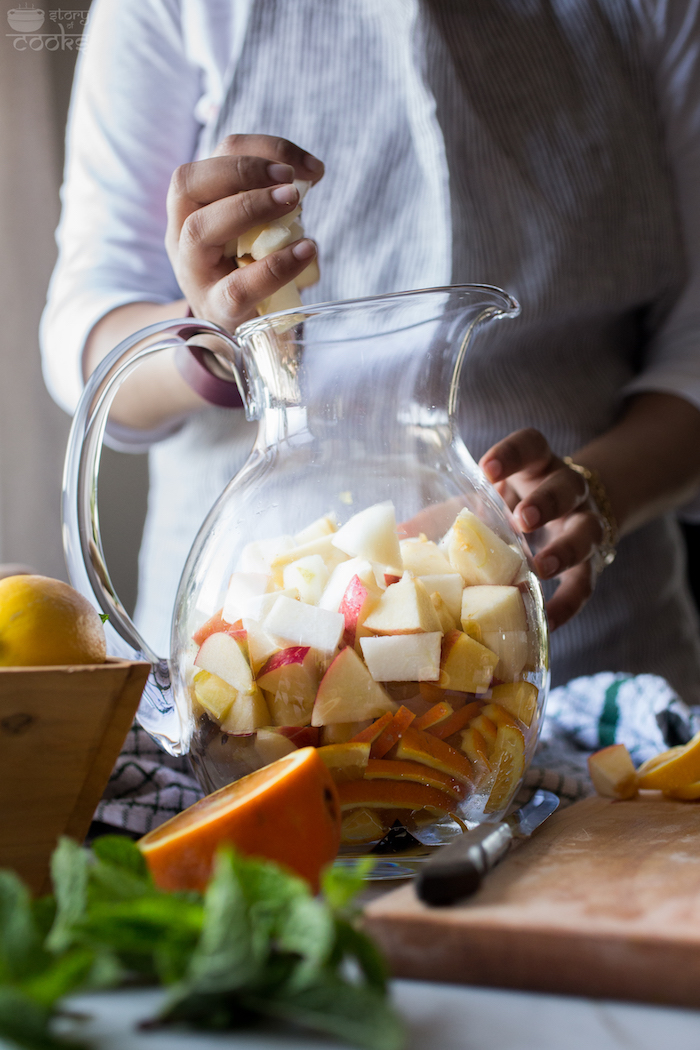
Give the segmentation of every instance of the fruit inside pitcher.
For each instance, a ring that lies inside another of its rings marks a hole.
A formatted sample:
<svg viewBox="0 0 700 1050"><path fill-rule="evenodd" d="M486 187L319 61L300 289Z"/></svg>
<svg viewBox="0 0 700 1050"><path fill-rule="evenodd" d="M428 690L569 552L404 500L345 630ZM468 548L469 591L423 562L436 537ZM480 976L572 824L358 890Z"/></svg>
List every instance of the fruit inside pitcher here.
<svg viewBox="0 0 700 1050"><path fill-rule="evenodd" d="M397 526L394 505L388 500L363 509L341 525L329 513L295 535L248 543L231 577L222 609L195 630L187 675L194 727L191 756L203 781L212 790L304 746L316 746L337 784L343 815L343 843L363 848L380 840L398 822L426 841L425 828L497 819L512 799L534 748L542 705L543 663L532 574L520 551L507 543L464 506L437 543Z"/></svg>

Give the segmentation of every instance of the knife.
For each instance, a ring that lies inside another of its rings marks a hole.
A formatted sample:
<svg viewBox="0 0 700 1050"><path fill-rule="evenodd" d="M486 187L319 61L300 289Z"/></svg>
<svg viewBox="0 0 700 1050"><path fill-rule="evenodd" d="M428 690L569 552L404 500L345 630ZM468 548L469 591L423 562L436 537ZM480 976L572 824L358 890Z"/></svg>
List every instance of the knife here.
<svg viewBox="0 0 700 1050"><path fill-rule="evenodd" d="M432 905L448 905L477 891L485 874L494 867L510 848L515 838L527 838L559 806L559 798L551 792L538 789L529 802L498 824L481 824L441 849L425 864L417 880L417 893L421 900Z"/></svg>

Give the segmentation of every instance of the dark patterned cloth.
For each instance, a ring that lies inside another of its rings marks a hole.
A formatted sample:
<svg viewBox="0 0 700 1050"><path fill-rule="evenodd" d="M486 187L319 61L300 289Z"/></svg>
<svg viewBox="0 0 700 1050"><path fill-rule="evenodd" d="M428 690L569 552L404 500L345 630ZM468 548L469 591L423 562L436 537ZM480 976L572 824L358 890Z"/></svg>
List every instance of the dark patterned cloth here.
<svg viewBox="0 0 700 1050"><path fill-rule="evenodd" d="M666 748L687 742L700 725L700 716L687 707L664 679L654 675L635 675L607 672L576 679L550 692L539 746L516 801L525 801L536 788L545 788L557 794L566 806L594 792L587 773L587 757L594 751L614 743L625 743L637 765ZM187 759L166 755L143 729L134 724L94 817L99 822L142 835L200 799L204 794L190 771Z"/></svg>

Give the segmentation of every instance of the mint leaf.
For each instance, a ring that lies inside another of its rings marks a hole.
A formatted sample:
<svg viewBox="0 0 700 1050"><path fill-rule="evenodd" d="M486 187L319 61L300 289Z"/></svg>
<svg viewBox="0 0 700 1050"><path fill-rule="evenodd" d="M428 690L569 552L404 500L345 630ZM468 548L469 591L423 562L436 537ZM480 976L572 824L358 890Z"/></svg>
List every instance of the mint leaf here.
<svg viewBox="0 0 700 1050"><path fill-rule="evenodd" d="M87 893L89 854L69 838L61 838L58 845L51 858L51 872L57 906L56 919L45 944L50 951L59 952L69 947L74 938L74 926L84 917L87 906Z"/></svg>
<svg viewBox="0 0 700 1050"><path fill-rule="evenodd" d="M152 885L149 871L144 857L137 845L130 838L120 835L107 835L97 838L92 844L92 851L97 859L120 870L147 882Z"/></svg>
<svg viewBox="0 0 700 1050"><path fill-rule="evenodd" d="M405 1042L405 1032L397 1016L383 995L371 988L349 984L336 977L326 976L304 990L293 992L280 992L273 997L243 996L243 1004L269 1016L293 1022L334 1036L370 1050L400 1050Z"/></svg>
<svg viewBox="0 0 700 1050"><path fill-rule="evenodd" d="M97 615L99 615L102 622L104 624L109 621L109 615L104 613L101 613Z"/></svg>
<svg viewBox="0 0 700 1050"><path fill-rule="evenodd" d="M310 986L320 976L333 948L335 937L335 924L331 912L323 902L309 897L296 897L290 903L281 925L277 941L278 950L293 953L301 958L288 982L290 988L297 990Z"/></svg>
<svg viewBox="0 0 700 1050"><path fill-rule="evenodd" d="M343 911L362 889L375 863L373 859L369 857L359 858L352 866L344 862L328 866L323 873L321 881L322 893L332 909L337 912Z"/></svg>
<svg viewBox="0 0 700 1050"><path fill-rule="evenodd" d="M51 1012L17 989L6 986L0 986L0 1038L5 1046L22 1048L22 1050L84 1050L84 1046L79 1048L79 1044L56 1039L51 1035L48 1025Z"/></svg>
<svg viewBox="0 0 700 1050"><path fill-rule="evenodd" d="M336 918L336 937L333 960L337 967L350 960L355 962L368 984L382 994L386 993L388 974L386 965L379 951L373 941L360 930L356 929L350 922L344 919Z"/></svg>
<svg viewBox="0 0 700 1050"><path fill-rule="evenodd" d="M41 953L39 934L33 916L29 892L19 878L10 871L0 871L0 981L9 981L20 980L41 965L39 960Z"/></svg>

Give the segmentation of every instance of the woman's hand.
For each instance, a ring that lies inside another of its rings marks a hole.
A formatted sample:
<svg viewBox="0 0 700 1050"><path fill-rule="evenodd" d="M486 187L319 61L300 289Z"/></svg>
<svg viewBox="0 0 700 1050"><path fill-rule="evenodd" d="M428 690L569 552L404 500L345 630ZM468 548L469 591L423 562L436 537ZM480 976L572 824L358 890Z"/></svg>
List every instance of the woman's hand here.
<svg viewBox="0 0 700 1050"><path fill-rule="evenodd" d="M168 194L166 248L179 284L194 315L213 321L230 331L255 314L256 305L302 273L317 252L313 240L303 239L242 269L236 268L235 261L224 256L224 246L253 227L281 217L292 211L298 204L298 192L292 183L295 178L316 182L323 176L323 163L285 139L262 135L232 135L223 140L213 157L183 165L174 172Z"/></svg>
<svg viewBox="0 0 700 1050"><path fill-rule="evenodd" d="M535 429L523 429L512 434L492 447L481 459L480 465L510 508L523 532L528 533L546 526L547 543L535 558L535 567L543 580L559 577L559 586L547 605L550 628L554 630L572 618L583 606L593 592L598 569L594 555L604 536L604 523L589 493L586 481L552 452L544 436Z"/></svg>

